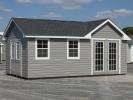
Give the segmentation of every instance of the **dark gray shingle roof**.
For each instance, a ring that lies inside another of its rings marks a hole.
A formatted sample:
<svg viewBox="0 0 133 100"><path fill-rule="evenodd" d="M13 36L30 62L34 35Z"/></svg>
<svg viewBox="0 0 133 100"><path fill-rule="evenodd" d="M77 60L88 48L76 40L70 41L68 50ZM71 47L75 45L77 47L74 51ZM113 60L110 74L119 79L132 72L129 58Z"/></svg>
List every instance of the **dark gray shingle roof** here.
<svg viewBox="0 0 133 100"><path fill-rule="evenodd" d="M83 22L75 21L66 21L52 20L38 19L34 19L18 18L13 18L13 19L25 34L25 35L32 36L79 36L80 37L84 36L95 28L107 19L105 19L94 21Z"/></svg>

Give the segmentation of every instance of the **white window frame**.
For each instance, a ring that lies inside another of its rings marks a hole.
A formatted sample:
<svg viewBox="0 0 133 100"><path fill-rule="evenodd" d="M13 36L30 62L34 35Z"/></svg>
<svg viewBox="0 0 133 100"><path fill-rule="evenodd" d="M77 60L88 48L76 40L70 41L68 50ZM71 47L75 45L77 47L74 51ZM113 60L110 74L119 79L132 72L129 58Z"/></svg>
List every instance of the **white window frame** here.
<svg viewBox="0 0 133 100"><path fill-rule="evenodd" d="M10 56L12 57L10 57L12 61L13 60L15 59L15 43L13 42L11 42L10 49L10 54L11 52ZM12 50L13 48L12 47L14 44L14 51ZM14 58L13 55L13 51L14 53Z"/></svg>
<svg viewBox="0 0 133 100"><path fill-rule="evenodd" d="M35 59L38 60L46 60L50 59L50 39L36 39L35 42ZM48 57L38 57L37 44L37 40L47 40L48 42L48 49L47 47L48 51Z"/></svg>
<svg viewBox="0 0 133 100"><path fill-rule="evenodd" d="M15 44L16 50L16 60L20 60L21 56L20 54L21 50L21 46L19 41L18 40ZM17 54L18 47L17 49L17 43L19 43L19 59L17 56L18 52Z"/></svg>
<svg viewBox="0 0 133 100"><path fill-rule="evenodd" d="M80 40L78 39L67 39L67 59L80 59ZM69 41L78 41L78 57L69 57Z"/></svg>

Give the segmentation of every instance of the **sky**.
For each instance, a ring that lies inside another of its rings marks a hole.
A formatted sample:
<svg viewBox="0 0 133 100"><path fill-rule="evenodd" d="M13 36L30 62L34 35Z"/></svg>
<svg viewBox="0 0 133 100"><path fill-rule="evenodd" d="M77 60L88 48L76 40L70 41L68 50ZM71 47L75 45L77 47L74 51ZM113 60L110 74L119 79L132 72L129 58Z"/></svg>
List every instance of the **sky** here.
<svg viewBox="0 0 133 100"><path fill-rule="evenodd" d="M77 21L88 21L102 19L106 18L110 18L116 25L122 29L122 28L127 27L133 27L133 0L0 0L0 30L1 32L4 31L11 17L29 18L46 19L65 20L67 20L72 21L70 20Z"/></svg>

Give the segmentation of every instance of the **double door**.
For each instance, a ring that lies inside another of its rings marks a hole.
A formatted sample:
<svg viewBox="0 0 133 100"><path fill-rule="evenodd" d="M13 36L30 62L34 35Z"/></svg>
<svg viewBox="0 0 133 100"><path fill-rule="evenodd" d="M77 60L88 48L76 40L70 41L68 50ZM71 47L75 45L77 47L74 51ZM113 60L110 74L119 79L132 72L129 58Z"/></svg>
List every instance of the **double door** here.
<svg viewBox="0 0 133 100"><path fill-rule="evenodd" d="M94 47L93 51L94 53L93 52L94 56L93 54L94 60L94 74L116 74L118 73L119 59L119 41L117 40L94 40L93 43L93 47Z"/></svg>

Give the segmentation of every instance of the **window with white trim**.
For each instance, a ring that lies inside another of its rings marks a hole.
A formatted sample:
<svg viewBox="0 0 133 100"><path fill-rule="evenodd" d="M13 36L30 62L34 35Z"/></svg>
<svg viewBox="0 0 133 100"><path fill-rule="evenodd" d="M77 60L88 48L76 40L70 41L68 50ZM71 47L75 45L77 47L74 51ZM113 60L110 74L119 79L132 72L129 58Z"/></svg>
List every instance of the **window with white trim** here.
<svg viewBox="0 0 133 100"><path fill-rule="evenodd" d="M11 59L15 59L15 44L13 43L11 43Z"/></svg>
<svg viewBox="0 0 133 100"><path fill-rule="evenodd" d="M49 40L37 40L36 43L37 41L36 46L36 57L39 58L46 59L44 58L49 58Z"/></svg>
<svg viewBox="0 0 133 100"><path fill-rule="evenodd" d="M16 60L19 60L20 58L20 42L16 42Z"/></svg>
<svg viewBox="0 0 133 100"><path fill-rule="evenodd" d="M79 57L79 47L80 49L79 45L79 41L77 40L68 40L68 55L67 53L68 57L69 60L69 58L72 59L78 59Z"/></svg>

